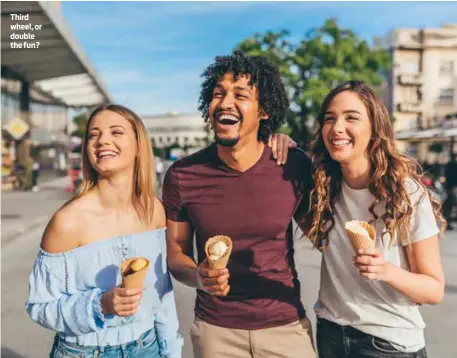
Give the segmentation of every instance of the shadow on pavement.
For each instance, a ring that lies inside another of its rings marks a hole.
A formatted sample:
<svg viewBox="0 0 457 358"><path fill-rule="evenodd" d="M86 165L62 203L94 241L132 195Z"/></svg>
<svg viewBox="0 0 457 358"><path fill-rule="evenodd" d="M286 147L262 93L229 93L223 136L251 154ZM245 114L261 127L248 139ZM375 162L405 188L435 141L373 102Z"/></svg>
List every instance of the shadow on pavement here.
<svg viewBox="0 0 457 358"><path fill-rule="evenodd" d="M9 348L2 346L1 349L1 358L26 358L26 357L15 352Z"/></svg>

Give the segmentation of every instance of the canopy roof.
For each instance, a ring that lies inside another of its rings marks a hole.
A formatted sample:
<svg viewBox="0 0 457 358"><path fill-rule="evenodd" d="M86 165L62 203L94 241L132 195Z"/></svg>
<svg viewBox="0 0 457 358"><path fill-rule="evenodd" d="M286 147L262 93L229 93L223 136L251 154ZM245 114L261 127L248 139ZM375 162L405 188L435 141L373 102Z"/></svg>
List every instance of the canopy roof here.
<svg viewBox="0 0 457 358"><path fill-rule="evenodd" d="M46 2L42 1L26 2L1 2L2 20L2 65L13 69L29 82L47 92L59 101L70 107L79 107L92 106L112 101L110 95L93 67L81 46L77 41L66 24L60 8L59 2ZM10 37L12 33L24 33L20 31L13 31L10 26L18 23L23 24L42 25L41 30L33 32L35 39L31 40L14 40L19 43L26 41L30 43L39 42L38 48L22 49L11 48L10 42L14 41ZM19 21L12 19L11 14L29 14L29 21Z"/></svg>

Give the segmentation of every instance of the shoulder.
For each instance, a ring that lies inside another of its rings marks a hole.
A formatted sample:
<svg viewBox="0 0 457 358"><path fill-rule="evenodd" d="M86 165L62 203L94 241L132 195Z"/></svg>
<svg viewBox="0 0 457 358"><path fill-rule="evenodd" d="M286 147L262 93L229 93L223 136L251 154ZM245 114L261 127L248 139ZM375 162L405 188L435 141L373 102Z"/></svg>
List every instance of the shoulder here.
<svg viewBox="0 0 457 358"><path fill-rule="evenodd" d="M216 150L214 145L212 145L176 161L170 166L166 173L164 183L164 187L167 188L170 186L174 186L178 185L181 179L186 178L193 177L193 174L203 172L208 170L209 166L213 161L215 150Z"/></svg>
<svg viewBox="0 0 457 358"><path fill-rule="evenodd" d="M405 181L405 188L408 196L413 206L418 204L424 198L424 194L426 194L426 189L424 185L420 182L410 177L408 177Z"/></svg>
<svg viewBox="0 0 457 358"><path fill-rule="evenodd" d="M166 225L166 218L165 209L163 204L161 200L155 197L154 200L154 206L153 221L154 227L159 228L165 227Z"/></svg>
<svg viewBox="0 0 457 358"><path fill-rule="evenodd" d="M292 177L300 180L311 181L313 172L312 167L312 161L310 156L306 152L301 149L297 148L291 148L288 152L288 157L286 162L284 165L284 171L288 177Z"/></svg>
<svg viewBox="0 0 457 358"><path fill-rule="evenodd" d="M311 157L303 150L299 148L290 148L288 152L288 158L290 158L286 161L289 162L289 159L294 164L311 165Z"/></svg>
<svg viewBox="0 0 457 358"><path fill-rule="evenodd" d="M212 157L216 150L214 145L211 145L198 151L183 158L176 161L171 165L170 169L176 170L180 170L188 167L202 164L206 164L211 161Z"/></svg>
<svg viewBox="0 0 457 358"><path fill-rule="evenodd" d="M67 203L54 214L47 226L42 237L41 248L45 251L51 253L59 253L71 250L79 246L82 232L84 225L80 224L86 221L83 216L82 205L84 205L84 198L79 199L75 199Z"/></svg>

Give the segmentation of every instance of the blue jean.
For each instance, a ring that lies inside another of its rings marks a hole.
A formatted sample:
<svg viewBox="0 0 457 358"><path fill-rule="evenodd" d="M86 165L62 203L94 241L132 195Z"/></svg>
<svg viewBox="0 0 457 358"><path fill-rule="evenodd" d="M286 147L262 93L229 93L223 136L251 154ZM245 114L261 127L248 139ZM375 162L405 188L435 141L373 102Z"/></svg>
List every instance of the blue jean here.
<svg viewBox="0 0 457 358"><path fill-rule="evenodd" d="M317 345L319 354L319 358L427 358L425 348L417 352L411 353L400 352L387 341L383 339L364 333L350 326L342 326L324 319L317 318Z"/></svg>
<svg viewBox="0 0 457 358"><path fill-rule="evenodd" d="M137 340L122 345L98 347L92 346L82 346L75 344L66 342L57 335L56 334L53 347L49 358L160 358L160 355L158 342L154 328L142 334Z"/></svg>

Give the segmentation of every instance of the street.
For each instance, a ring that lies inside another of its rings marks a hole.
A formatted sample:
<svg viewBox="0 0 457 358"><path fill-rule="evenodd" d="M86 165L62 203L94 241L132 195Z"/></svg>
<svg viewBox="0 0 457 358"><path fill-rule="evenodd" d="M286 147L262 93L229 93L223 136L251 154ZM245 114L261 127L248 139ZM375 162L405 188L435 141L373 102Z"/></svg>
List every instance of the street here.
<svg viewBox="0 0 457 358"><path fill-rule="evenodd" d="M2 357L7 358L40 357L46 357L49 352L53 337L53 333L37 325L29 319L24 308L28 287L28 277L37 251L44 225L42 225L2 245L2 316ZM426 307L422 309L427 326L426 333L429 358L453 358L457 350L457 343L455 337L457 330L456 314L457 300L457 268L455 264L457 257L457 232L448 233L447 238L442 241L442 256L447 282L445 299L440 305L432 307ZM297 268L302 286L302 299L314 324L315 319L312 310L312 306L316 298L319 278L319 254L316 250L312 250L309 243L304 239L296 239L296 256ZM183 358L192 358L192 353L189 336L189 332L193 318L194 290L175 282L175 287L179 317L181 324L181 330L185 338L185 344Z"/></svg>

